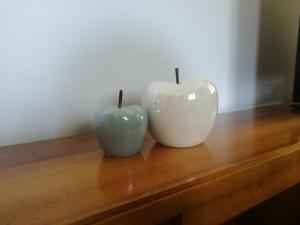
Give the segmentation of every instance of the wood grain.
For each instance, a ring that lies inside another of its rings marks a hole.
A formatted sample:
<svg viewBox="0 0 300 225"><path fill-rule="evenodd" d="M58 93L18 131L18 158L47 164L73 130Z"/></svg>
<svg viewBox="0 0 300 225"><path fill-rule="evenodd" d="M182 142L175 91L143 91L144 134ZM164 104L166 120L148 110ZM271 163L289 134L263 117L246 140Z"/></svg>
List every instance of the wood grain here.
<svg viewBox="0 0 300 225"><path fill-rule="evenodd" d="M251 209L245 212L222 224L223 225L284 225L293 225L298 224L299 219L300 197L300 184L298 184L279 194Z"/></svg>
<svg viewBox="0 0 300 225"><path fill-rule="evenodd" d="M53 224L57 225L78 224L128 224L155 225L182 216L182 223L188 225L200 224L205 225L220 223L252 207L299 182L300 178L300 115L290 111L289 107L282 105L219 115L215 126L209 138L204 144L191 148L176 149L158 145L149 135L140 154L125 158L110 158L104 155L95 138L94 134L90 134L0 148L0 224L21 225L40 225Z"/></svg>

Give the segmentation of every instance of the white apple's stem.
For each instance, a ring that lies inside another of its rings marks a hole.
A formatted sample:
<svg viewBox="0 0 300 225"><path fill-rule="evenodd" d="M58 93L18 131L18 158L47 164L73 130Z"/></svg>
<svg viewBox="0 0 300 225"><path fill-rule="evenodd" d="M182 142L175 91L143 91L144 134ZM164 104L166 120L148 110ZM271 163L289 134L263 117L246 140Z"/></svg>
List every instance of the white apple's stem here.
<svg viewBox="0 0 300 225"><path fill-rule="evenodd" d="M179 68L175 68L176 82L176 84L179 84Z"/></svg>
<svg viewBox="0 0 300 225"><path fill-rule="evenodd" d="M121 109L122 105L123 91L121 89L119 92L118 106L119 109L120 107Z"/></svg>

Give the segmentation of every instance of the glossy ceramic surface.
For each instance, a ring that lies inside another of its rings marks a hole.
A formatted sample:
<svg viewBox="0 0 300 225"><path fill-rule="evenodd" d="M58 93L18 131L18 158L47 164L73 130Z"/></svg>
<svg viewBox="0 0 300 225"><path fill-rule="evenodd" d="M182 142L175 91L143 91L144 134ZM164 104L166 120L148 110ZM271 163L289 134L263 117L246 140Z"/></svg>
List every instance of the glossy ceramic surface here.
<svg viewBox="0 0 300 225"><path fill-rule="evenodd" d="M139 151L144 141L146 135L148 124L148 118L146 110L142 106L136 105L129 106L120 108L116 107L111 107L106 109L98 114L96 118L95 127L95 131L98 140L103 149L108 155L115 156L119 157L128 156L135 154Z"/></svg>
<svg viewBox="0 0 300 225"><path fill-rule="evenodd" d="M211 82L199 80L201 81L188 81L178 84L173 84L165 82L151 82L146 88L143 103L147 110L149 118L149 126L152 136L160 143L167 146L176 147L191 147L202 143L208 136L214 124L218 108L218 96L216 87Z"/></svg>

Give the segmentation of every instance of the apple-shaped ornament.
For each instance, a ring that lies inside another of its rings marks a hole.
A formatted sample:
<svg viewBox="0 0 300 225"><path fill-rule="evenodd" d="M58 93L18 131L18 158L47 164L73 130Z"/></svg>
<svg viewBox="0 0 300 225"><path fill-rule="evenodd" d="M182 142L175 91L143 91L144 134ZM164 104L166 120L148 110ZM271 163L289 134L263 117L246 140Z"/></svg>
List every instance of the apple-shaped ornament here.
<svg viewBox="0 0 300 225"><path fill-rule="evenodd" d="M147 113L144 107L140 105L130 105L122 108L122 100L123 92L124 91L120 90L119 95L119 99L118 106L113 106L100 111L95 120L95 131L98 141L107 155L112 156L121 157L133 155L139 152L142 146L147 132L148 122L148 118Z"/></svg>
<svg viewBox="0 0 300 225"><path fill-rule="evenodd" d="M176 83L171 83L159 81L152 82L146 87L143 100L143 104L147 110L149 119L149 129L152 136L158 143L172 147L191 147L203 143L211 131L218 111L218 96L216 87L209 81L203 80L185 81L179 82L178 68L176 68Z"/></svg>

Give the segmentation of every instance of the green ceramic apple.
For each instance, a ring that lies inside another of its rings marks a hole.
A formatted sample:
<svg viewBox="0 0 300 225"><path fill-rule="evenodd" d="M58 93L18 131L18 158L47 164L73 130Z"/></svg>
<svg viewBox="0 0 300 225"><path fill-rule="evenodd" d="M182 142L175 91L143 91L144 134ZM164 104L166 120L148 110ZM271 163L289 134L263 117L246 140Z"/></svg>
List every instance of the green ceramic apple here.
<svg viewBox="0 0 300 225"><path fill-rule="evenodd" d="M122 108L122 90L120 90L119 95L119 102L118 106L113 106L105 109L100 112L96 117L95 126L95 130L97 138L105 153L111 156L121 157L133 155L139 152L142 146L147 132L148 122L148 118L147 113L144 107L140 105L130 105Z"/></svg>

